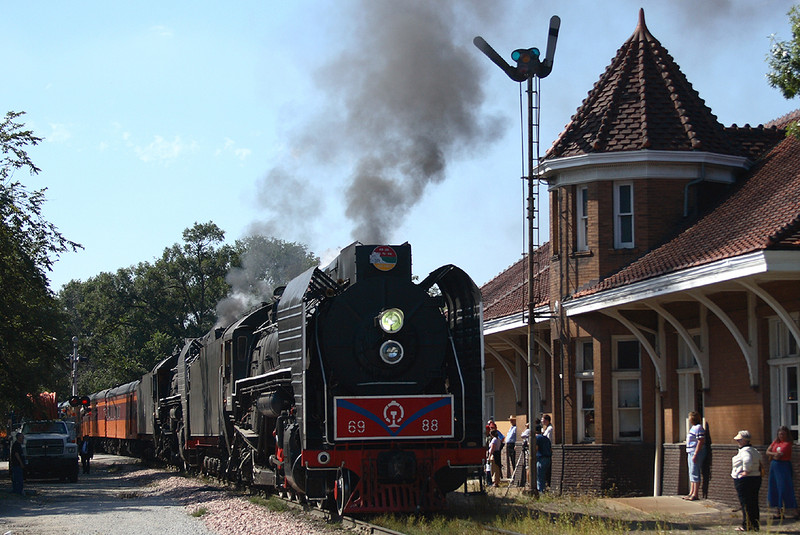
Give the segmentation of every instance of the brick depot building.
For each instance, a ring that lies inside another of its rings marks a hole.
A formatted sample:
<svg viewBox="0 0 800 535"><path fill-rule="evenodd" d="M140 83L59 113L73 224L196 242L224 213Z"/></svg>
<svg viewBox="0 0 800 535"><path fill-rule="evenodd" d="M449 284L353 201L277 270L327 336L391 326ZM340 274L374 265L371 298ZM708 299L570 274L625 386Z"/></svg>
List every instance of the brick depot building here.
<svg viewBox="0 0 800 535"><path fill-rule="evenodd" d="M685 447L688 411L698 411L704 418L712 445L705 487L709 499L737 502L729 473L736 446L732 438L739 429L748 429L762 453L780 425L787 425L798 440L798 381L800 365L800 141L786 137L783 129L798 113L758 127L726 127L719 123L660 42L649 32L641 11L638 25L543 159L542 178L549 185L550 239L533 257L535 312L532 343L529 349L527 258L522 259L482 287L485 308L486 410L505 432L509 415L516 415L521 431L529 414L551 413L555 427L551 483L555 492L611 492L636 495L687 494L688 487ZM800 466L800 447L793 459Z"/></svg>

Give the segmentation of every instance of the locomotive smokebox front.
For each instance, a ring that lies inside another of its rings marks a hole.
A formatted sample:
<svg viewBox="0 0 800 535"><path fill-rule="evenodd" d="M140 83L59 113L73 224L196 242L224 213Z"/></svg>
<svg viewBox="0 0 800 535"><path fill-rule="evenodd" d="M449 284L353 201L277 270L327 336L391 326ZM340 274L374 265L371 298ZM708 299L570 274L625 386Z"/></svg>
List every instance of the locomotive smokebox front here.
<svg viewBox="0 0 800 535"><path fill-rule="evenodd" d="M397 394L442 393L444 386L444 364L448 349L448 335L447 324L440 311L440 299L429 294L410 280L410 246L397 246L389 260L380 256L389 247L357 248L355 281L340 295L322 305L318 320L320 354L335 374L330 383L336 387L335 395L378 395L387 393L387 387Z"/></svg>

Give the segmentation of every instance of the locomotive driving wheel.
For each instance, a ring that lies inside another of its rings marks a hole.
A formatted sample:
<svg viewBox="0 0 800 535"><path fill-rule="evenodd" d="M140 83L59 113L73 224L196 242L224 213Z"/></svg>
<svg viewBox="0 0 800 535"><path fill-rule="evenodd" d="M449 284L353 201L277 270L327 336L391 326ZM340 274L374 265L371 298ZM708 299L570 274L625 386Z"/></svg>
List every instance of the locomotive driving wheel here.
<svg viewBox="0 0 800 535"><path fill-rule="evenodd" d="M351 479L349 470L343 468L338 471L334 492L336 511L341 517L346 506L352 492Z"/></svg>

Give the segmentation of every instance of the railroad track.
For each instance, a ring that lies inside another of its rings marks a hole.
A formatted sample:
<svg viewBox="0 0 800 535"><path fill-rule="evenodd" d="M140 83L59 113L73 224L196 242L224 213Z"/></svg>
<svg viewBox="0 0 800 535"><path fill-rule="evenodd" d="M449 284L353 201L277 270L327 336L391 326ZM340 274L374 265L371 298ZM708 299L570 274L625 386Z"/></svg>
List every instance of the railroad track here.
<svg viewBox="0 0 800 535"><path fill-rule="evenodd" d="M295 498L286 495L282 496L278 494L270 494L285 503L287 507L297 511L301 511L315 518L321 519L328 523L333 523L337 522L341 523L342 527L359 533L363 533L381 535L406 535L404 533L377 525L349 516L338 516L328 510L317 507L306 503L302 503Z"/></svg>

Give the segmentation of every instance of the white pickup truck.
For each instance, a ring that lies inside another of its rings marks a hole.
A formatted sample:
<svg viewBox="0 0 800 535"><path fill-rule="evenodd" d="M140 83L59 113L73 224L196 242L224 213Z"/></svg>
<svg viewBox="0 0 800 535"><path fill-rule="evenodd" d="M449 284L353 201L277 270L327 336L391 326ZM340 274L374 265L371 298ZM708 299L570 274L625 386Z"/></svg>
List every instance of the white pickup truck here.
<svg viewBox="0 0 800 535"><path fill-rule="evenodd" d="M47 420L43 421L29 421L22 424L21 431L25 437L23 445L24 452L27 463L25 470L28 475L39 475L46 478L57 477L74 482L78 481L78 449L75 436L71 431L66 422L58 420Z"/></svg>

